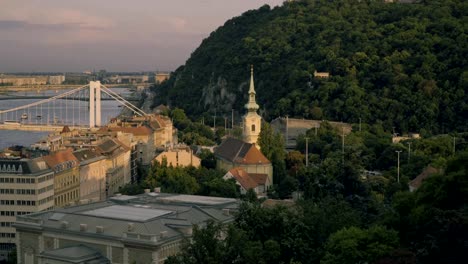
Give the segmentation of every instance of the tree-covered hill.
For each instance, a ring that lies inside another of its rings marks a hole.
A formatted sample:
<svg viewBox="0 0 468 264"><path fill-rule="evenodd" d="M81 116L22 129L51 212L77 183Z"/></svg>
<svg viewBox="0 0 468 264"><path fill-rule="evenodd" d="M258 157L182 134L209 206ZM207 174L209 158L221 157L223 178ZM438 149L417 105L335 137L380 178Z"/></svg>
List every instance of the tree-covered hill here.
<svg viewBox="0 0 468 264"><path fill-rule="evenodd" d="M209 36L192 54L184 66L179 67L168 81L158 87L157 103L165 103L185 109L188 114L195 116L208 112L221 114L230 112L232 108L242 111L242 107L246 100L250 65L254 64L257 96L264 117L268 119L286 115L298 117L356 122L361 118L366 123L382 122L387 129L394 127L400 132L427 130L436 133L466 130L468 125L468 0L423 0L415 4L383 3L383 1L327 0L303 0L284 3L281 7L271 8L266 6L245 13L228 21ZM316 79L312 76L315 70L332 74L329 79Z"/></svg>

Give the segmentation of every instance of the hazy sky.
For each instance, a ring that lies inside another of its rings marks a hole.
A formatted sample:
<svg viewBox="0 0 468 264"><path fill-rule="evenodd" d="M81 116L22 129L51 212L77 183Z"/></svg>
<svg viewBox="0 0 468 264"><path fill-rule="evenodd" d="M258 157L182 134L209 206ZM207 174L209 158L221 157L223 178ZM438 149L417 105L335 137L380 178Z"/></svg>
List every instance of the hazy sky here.
<svg viewBox="0 0 468 264"><path fill-rule="evenodd" d="M105 69L109 71L172 70L184 63L203 39L227 20L248 10L257 8L265 4L272 6L280 5L284 0L120 0L0 0L0 72L77 71Z"/></svg>

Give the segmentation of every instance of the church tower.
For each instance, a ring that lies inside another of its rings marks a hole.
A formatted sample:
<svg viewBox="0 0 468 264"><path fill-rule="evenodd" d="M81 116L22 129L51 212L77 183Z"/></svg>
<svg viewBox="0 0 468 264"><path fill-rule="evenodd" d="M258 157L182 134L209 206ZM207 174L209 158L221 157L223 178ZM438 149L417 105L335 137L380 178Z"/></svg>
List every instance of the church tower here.
<svg viewBox="0 0 468 264"><path fill-rule="evenodd" d="M261 117L256 113L260 106L256 102L256 93L254 87L253 66L251 66L251 72L250 87L248 92L249 94L249 100L245 107L247 113L243 117L243 125L244 123L243 132L243 140L248 143L254 144L259 150L260 148L257 142L261 128Z"/></svg>

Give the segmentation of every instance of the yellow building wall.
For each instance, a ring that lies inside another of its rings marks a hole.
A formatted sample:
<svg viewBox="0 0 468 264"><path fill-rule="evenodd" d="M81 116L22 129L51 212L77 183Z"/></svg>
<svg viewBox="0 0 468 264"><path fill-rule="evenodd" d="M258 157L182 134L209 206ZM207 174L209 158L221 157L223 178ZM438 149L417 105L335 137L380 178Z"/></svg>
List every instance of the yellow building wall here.
<svg viewBox="0 0 468 264"><path fill-rule="evenodd" d="M72 203L80 200L80 184L79 167L75 167L73 168L64 170L56 173L54 180L54 199L56 207L63 207Z"/></svg>
<svg viewBox="0 0 468 264"><path fill-rule="evenodd" d="M106 159L102 159L85 165L80 165L80 199L91 199L102 200L106 198L105 195L106 168Z"/></svg>

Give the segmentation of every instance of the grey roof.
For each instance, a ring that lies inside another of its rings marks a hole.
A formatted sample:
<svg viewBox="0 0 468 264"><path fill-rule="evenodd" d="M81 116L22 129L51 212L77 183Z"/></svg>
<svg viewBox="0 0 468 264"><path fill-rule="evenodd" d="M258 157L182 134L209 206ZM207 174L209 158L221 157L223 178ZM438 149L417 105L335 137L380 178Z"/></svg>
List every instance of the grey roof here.
<svg viewBox="0 0 468 264"><path fill-rule="evenodd" d="M232 162L236 161L238 159L243 159L252 145L252 144L244 142L244 141L233 138L227 138L214 152L215 155L225 159Z"/></svg>
<svg viewBox="0 0 468 264"><path fill-rule="evenodd" d="M0 159L0 174L18 174L23 175L34 176L41 175L47 172L52 172L42 157L34 159Z"/></svg>
<svg viewBox="0 0 468 264"><path fill-rule="evenodd" d="M110 153L119 147L119 145L114 141L110 139L107 140L97 146L102 150L103 153Z"/></svg>
<svg viewBox="0 0 468 264"><path fill-rule="evenodd" d="M86 161L91 161L95 160L104 159L105 157L100 155L100 154L95 151L91 149L86 149L80 149L73 152L73 154L79 161L81 165L83 162L86 163Z"/></svg>
<svg viewBox="0 0 468 264"><path fill-rule="evenodd" d="M40 252L42 253L38 256L43 259L59 260L70 263L81 263L85 264L104 263L111 263L108 259L104 257L97 251L93 249L83 245L78 245L62 248L46 251Z"/></svg>
<svg viewBox="0 0 468 264"><path fill-rule="evenodd" d="M81 214L95 216L99 217L117 219L121 219L131 221L138 221L143 222L161 216L172 213L172 211L163 210L151 208L150 207L146 208L133 206L114 205L110 206L87 211L81 213Z"/></svg>
<svg viewBox="0 0 468 264"><path fill-rule="evenodd" d="M183 231L195 225L203 225L210 220L221 222L230 222L234 220L233 214L228 212L237 211L239 201L235 199L200 196L157 193L157 195L141 194L132 199L125 199L125 204L118 200L109 199L108 201L82 205L22 216L18 216L15 226L18 230L35 228L39 227L45 231L50 232L67 233L77 236L90 236L96 238L116 240L123 240L127 242L144 243L153 245L161 244L174 239L180 239L188 234Z"/></svg>

